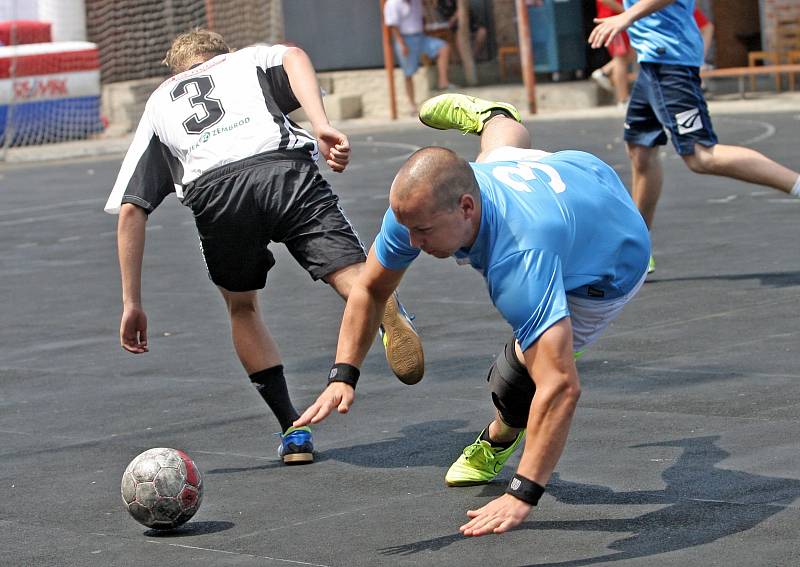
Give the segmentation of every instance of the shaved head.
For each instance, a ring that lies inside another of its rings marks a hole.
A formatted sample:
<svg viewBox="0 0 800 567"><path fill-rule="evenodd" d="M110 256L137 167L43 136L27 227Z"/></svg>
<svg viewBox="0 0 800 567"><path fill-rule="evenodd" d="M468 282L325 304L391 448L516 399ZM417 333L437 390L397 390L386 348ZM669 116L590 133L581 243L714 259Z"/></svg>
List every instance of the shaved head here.
<svg viewBox="0 0 800 567"><path fill-rule="evenodd" d="M468 193L479 201L479 190L473 171L467 162L449 149L438 147L428 147L417 151L409 157L396 176L390 192L390 200L393 206L403 207L404 203L425 201L435 211L451 211L458 207L461 196Z"/></svg>

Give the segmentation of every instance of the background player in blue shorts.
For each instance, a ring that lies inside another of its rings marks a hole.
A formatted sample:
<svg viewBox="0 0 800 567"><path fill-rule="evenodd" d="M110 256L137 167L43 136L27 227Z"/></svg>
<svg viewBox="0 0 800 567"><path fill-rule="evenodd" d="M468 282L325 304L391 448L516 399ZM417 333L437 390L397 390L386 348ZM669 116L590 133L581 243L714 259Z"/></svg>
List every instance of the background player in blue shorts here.
<svg viewBox="0 0 800 567"><path fill-rule="evenodd" d="M423 55L437 62L437 85L439 89L447 89L449 85L448 72L450 48L448 44L441 39L424 34L424 25L422 0L387 0L384 6L384 20L394 40L395 50L399 63L404 75L404 83L407 96L412 109L412 115L416 115L417 109L413 80L413 76L420 66Z"/></svg>
<svg viewBox="0 0 800 567"><path fill-rule="evenodd" d="M363 271L352 290L343 317L336 356L327 388L295 424L318 423L336 408L342 413L349 411L361 365L377 329L384 302L394 292L409 265L423 251L439 259L454 256L459 263L471 265L485 277L491 300L515 333L490 369L489 383L496 416L450 467L444 479L451 486L482 484L492 481L528 431L521 462L504 495L469 513L471 520L460 528L465 535L499 534L521 523L539 499L563 450L581 389L573 355L595 341L643 284L650 252L649 234L641 216L614 170L592 154L575 151L549 153L530 149L530 137L513 106L449 93L424 102L419 118L429 126L481 134L481 150L476 163L467 163L448 148L426 147L411 156L396 175L390 191L390 204Z"/></svg>
<svg viewBox="0 0 800 567"><path fill-rule="evenodd" d="M594 49L609 45L617 35L627 30L632 45L638 54L640 72L632 89L626 117L624 137L632 166L632 195L648 226L652 227L656 207L663 184L663 174L657 147L666 144L668 131L674 146L689 168L696 173L724 176L771 187L800 197L800 174L771 160L757 151L743 147L718 144L701 87L699 69L703 63L704 46L702 37L693 17L694 0L624 0L625 11L613 17L594 20L599 23L590 34L589 41ZM651 272L655 266L651 258Z"/></svg>

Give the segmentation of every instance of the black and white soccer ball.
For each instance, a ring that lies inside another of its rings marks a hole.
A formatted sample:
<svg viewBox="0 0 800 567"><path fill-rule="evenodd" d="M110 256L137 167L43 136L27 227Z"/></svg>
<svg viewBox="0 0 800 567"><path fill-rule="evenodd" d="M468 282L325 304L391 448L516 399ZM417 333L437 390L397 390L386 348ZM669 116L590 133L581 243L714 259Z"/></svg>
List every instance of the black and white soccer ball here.
<svg viewBox="0 0 800 567"><path fill-rule="evenodd" d="M152 448L140 454L131 461L123 475L121 485L121 495L126 508L134 519L145 526L156 529L172 529L188 521L198 510L202 500L203 492L202 477L194 462L184 451L168 448Z"/></svg>

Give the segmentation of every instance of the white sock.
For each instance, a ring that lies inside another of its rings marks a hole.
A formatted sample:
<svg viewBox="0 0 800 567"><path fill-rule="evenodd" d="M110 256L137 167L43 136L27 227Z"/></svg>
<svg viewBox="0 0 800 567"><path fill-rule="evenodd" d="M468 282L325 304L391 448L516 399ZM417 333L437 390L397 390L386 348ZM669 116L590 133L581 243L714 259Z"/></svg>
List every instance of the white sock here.
<svg viewBox="0 0 800 567"><path fill-rule="evenodd" d="M790 192L790 194L796 197L800 197L800 176L798 176L798 177L794 185L794 186Z"/></svg>

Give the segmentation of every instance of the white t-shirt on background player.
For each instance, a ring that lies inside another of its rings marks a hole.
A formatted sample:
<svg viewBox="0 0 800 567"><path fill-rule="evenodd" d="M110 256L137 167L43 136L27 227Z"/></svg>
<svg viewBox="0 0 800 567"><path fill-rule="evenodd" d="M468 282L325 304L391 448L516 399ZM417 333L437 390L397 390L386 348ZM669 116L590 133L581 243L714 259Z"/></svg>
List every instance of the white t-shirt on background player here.
<svg viewBox="0 0 800 567"><path fill-rule="evenodd" d="M118 214L122 203L131 202L150 212L170 193L175 192L180 200L183 196L183 187L214 168L266 152L292 150L305 150L314 161L319 156L316 138L287 118L287 114L300 106L293 94L282 61L288 47L281 45L260 45L217 56L163 82L150 96L105 208L106 213Z"/></svg>

